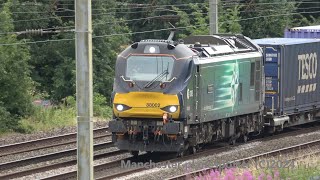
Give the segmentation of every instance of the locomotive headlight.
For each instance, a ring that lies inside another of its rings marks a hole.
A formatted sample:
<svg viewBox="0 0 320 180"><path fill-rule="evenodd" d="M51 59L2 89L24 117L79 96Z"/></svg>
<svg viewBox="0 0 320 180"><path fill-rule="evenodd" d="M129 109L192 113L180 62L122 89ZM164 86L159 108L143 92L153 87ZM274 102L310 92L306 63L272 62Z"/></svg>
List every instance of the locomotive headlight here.
<svg viewBox="0 0 320 180"><path fill-rule="evenodd" d="M128 106L123 104L114 104L114 106L116 110L121 112L127 110L132 108Z"/></svg>
<svg viewBox="0 0 320 180"><path fill-rule="evenodd" d="M124 106L120 104L116 106L116 109L119 111L123 111L124 107Z"/></svg>
<svg viewBox="0 0 320 180"><path fill-rule="evenodd" d="M176 105L171 105L167 106L163 108L160 108L163 110L169 113L174 113L178 110L178 106Z"/></svg>
<svg viewBox="0 0 320 180"><path fill-rule="evenodd" d="M150 47L149 50L150 53L155 53L156 50L155 47Z"/></svg>
<svg viewBox="0 0 320 180"><path fill-rule="evenodd" d="M144 53L150 54L149 53L151 54L160 53L160 49L159 46L155 45L146 45L144 49Z"/></svg>
<svg viewBox="0 0 320 180"><path fill-rule="evenodd" d="M171 106L169 109L170 112L173 113L177 111L177 107L175 106Z"/></svg>

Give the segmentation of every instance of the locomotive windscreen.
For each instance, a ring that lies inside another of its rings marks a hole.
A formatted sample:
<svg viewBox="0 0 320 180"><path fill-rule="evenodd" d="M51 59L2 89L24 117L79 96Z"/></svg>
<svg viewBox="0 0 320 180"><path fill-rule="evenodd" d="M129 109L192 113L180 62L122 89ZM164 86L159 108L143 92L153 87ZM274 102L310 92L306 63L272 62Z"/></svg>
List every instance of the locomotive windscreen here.
<svg viewBox="0 0 320 180"><path fill-rule="evenodd" d="M166 56L131 56L127 59L126 76L126 77L132 80L137 81L150 81L157 77L158 76L163 73L165 73L165 74L162 79L163 80L169 80L171 77L174 63L174 59L172 57Z"/></svg>

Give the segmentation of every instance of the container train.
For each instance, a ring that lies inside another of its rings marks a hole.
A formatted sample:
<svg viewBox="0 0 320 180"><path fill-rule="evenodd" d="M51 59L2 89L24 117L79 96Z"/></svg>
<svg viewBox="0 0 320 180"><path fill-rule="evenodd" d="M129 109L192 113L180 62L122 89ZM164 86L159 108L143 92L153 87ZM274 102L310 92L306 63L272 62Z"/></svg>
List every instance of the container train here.
<svg viewBox="0 0 320 180"><path fill-rule="evenodd" d="M232 144L238 141L247 141L249 136L267 132L272 133L279 131L286 127L315 121L320 114L320 91L317 86L320 82L320 78L317 74L319 67L320 40L288 39L263 39L254 41L242 35L219 34L207 36L192 36L178 42L170 40L143 40L133 44L120 54L116 61L114 85L112 94L113 118L109 123L109 129L112 133L112 140L119 149L130 151L134 155L138 155L139 151L152 152L156 151L177 152L180 157L187 151L196 152L200 145L225 140Z"/></svg>
<svg viewBox="0 0 320 180"><path fill-rule="evenodd" d="M313 26L297 27L285 29L284 33L284 37L287 38L316 38L320 39L320 25L315 25L317 26Z"/></svg>

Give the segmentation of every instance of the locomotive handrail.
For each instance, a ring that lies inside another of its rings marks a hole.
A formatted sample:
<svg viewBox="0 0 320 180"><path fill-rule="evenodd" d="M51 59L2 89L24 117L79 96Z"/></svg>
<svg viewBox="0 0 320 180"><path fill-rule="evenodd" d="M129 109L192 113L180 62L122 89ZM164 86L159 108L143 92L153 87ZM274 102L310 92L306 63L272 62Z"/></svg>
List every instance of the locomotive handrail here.
<svg viewBox="0 0 320 180"><path fill-rule="evenodd" d="M125 76L121 76L119 77L123 79L123 81L128 82L132 82L134 84L136 83L134 81L129 79L130 80L127 80L123 77Z"/></svg>
<svg viewBox="0 0 320 180"><path fill-rule="evenodd" d="M171 83L172 81L178 79L175 77L174 76L171 80L167 81L163 81L163 83Z"/></svg>

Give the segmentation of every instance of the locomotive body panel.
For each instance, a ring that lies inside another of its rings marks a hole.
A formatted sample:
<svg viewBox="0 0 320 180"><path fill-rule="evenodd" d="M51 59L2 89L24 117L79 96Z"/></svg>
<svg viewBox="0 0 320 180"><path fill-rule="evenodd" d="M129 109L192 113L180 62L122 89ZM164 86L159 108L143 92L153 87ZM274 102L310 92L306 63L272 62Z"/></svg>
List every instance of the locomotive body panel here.
<svg viewBox="0 0 320 180"><path fill-rule="evenodd" d="M242 54L241 55L237 54L223 56L219 56L211 58L202 58L199 60L200 64L199 72L201 77L200 87L201 119L204 122L226 118L258 112L262 106L262 101L261 97L262 93L261 84L262 63L260 63L261 59L261 53L253 52L252 53Z"/></svg>

